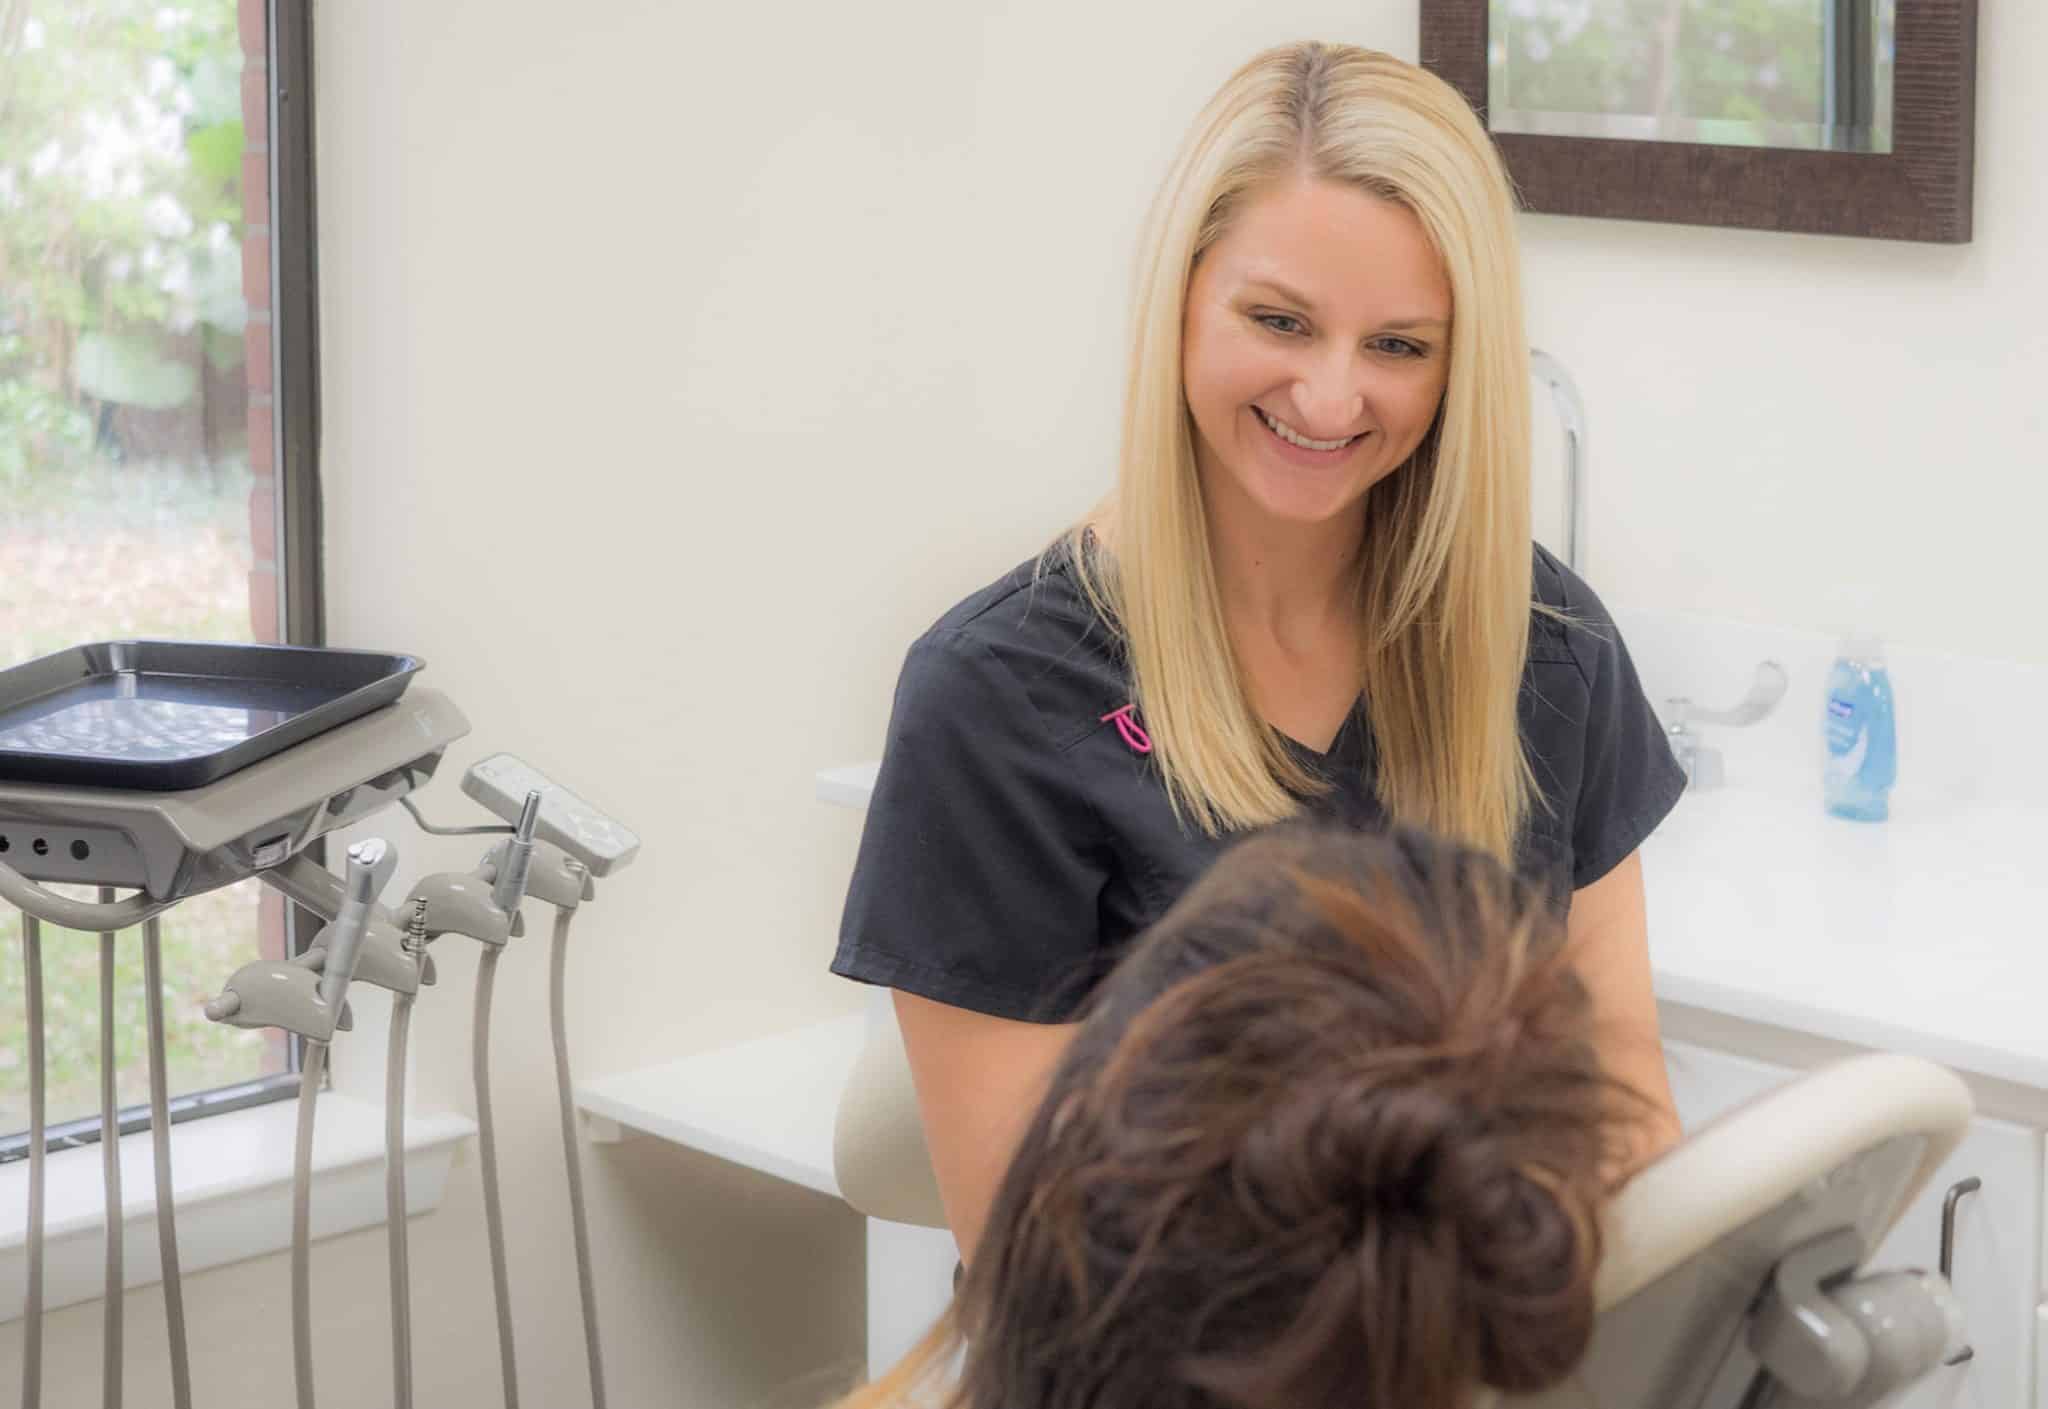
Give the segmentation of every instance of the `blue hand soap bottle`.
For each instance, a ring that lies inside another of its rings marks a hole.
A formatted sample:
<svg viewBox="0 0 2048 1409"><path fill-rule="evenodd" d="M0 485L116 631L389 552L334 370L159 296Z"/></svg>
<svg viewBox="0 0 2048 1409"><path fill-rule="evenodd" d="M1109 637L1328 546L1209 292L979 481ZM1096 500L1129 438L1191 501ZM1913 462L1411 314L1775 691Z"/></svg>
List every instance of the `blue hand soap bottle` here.
<svg viewBox="0 0 2048 1409"><path fill-rule="evenodd" d="M1828 679L1823 727L1826 751L1824 787L1826 809L1832 815L1856 821L1882 821L1888 818L1889 795L1898 774L1893 690L1880 641L1870 636L1845 637Z"/></svg>

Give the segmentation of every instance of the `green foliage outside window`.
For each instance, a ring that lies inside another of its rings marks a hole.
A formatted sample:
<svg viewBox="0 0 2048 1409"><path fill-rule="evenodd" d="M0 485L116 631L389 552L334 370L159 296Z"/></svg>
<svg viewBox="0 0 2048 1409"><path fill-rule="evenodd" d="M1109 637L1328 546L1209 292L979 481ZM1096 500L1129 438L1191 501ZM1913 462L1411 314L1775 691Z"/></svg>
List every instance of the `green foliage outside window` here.
<svg viewBox="0 0 2048 1409"><path fill-rule="evenodd" d="M1826 0L1503 0L1496 0L1493 43L1507 64L1507 93L1493 96L1502 106L1521 111L1660 115L1695 120L1783 125L1818 125L1824 115ZM1889 58L1879 53L1879 78L1889 84ZM1736 140L1730 131L1717 140Z"/></svg>
<svg viewBox="0 0 2048 1409"><path fill-rule="evenodd" d="M0 2L0 490L22 488L29 476L80 469L93 459L206 461L234 456L242 440L238 417L203 414L209 374L231 388L240 378L244 326L241 47L234 0L98 0L32 5Z"/></svg>

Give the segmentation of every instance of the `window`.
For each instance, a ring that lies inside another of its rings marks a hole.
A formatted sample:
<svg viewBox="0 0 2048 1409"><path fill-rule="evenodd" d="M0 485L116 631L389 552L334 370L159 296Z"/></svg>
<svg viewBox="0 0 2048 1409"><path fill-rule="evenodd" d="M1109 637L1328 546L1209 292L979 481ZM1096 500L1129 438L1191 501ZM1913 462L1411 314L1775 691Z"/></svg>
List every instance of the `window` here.
<svg viewBox="0 0 2048 1409"><path fill-rule="evenodd" d="M0 665L85 642L141 636L318 643L320 630L314 370L310 71L305 0L19 0L0 4L0 631ZM282 900L253 881L185 902L164 916L165 1006L170 1088L180 1116L291 1093L294 1057L279 1035L209 1024L199 1006L240 963L287 952L289 922ZM98 939L44 926L47 1110L54 1144L98 1137ZM0 1160L26 1153L27 1075L19 914L0 904ZM121 938L117 968L118 1089L126 1126L146 1123L147 1077L141 947L138 930Z"/></svg>

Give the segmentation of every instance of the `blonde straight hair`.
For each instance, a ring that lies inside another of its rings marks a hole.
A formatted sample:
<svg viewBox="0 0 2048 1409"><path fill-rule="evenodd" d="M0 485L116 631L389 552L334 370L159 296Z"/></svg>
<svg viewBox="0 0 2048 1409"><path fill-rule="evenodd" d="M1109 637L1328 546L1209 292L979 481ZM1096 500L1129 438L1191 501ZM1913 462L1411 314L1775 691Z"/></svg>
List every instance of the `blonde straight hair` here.
<svg viewBox="0 0 2048 1409"><path fill-rule="evenodd" d="M1377 747L1376 791L1390 816L1509 858L1537 792L1519 737L1516 698L1526 659L1532 597L1529 492L1530 383L1511 187L1495 148L1464 98L1436 76L1380 52L1308 41L1265 51L1236 72L1200 113L1153 202L1139 254L1117 488L1048 551L1070 550L1080 585L1127 645L1136 703L1177 815L1211 835L1277 821L1300 811L1300 798L1326 786L1291 757L1257 711L1227 632L1208 537L1182 372L1184 312L1192 270L1250 200L1303 174L1401 204L1418 218L1441 261L1454 299L1448 383L1437 419L1409 462L1368 492L1358 593L1363 695ZM1083 548L1089 521L1112 526L1111 551L1099 557Z"/></svg>

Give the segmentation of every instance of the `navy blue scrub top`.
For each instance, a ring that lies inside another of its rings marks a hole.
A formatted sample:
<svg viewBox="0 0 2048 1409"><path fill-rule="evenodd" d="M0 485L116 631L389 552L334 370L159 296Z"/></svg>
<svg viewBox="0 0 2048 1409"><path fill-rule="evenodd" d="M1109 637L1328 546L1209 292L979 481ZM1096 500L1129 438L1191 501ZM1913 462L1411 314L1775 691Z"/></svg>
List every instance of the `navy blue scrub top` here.
<svg viewBox="0 0 2048 1409"><path fill-rule="evenodd" d="M1242 832L1211 838L1175 820L1160 773L1108 716L1132 700L1121 647L1087 602L1062 547L1035 583L1030 561L955 606L911 646L900 676L878 777L869 804L832 972L995 1016L1041 1022L1067 1021L1140 932L1159 917ZM1631 855L1678 800L1685 783L1611 618L1588 586L1538 545L1533 572L1535 598L1570 615L1569 624L1532 611L1529 656L1518 699L1522 737L1542 797L1517 848L1516 864L1560 904ZM1324 754L1282 735L1283 747L1336 786L1303 804L1306 814L1366 827L1386 821L1370 782L1375 749L1361 700Z"/></svg>

